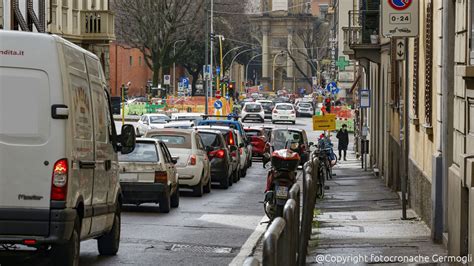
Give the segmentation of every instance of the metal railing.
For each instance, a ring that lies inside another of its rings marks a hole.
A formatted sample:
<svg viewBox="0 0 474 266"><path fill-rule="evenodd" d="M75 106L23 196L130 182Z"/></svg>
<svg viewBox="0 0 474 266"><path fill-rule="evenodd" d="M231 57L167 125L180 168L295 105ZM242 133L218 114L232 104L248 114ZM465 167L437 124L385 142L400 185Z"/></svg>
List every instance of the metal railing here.
<svg viewBox="0 0 474 266"><path fill-rule="evenodd" d="M380 16L379 14L379 10L350 10L349 13L349 23L348 27L342 27L344 36L343 42L344 46L344 53L349 54L353 53L351 46L355 45L372 44L377 44L379 41L379 20Z"/></svg>
<svg viewBox="0 0 474 266"><path fill-rule="evenodd" d="M312 170L320 164L318 158L312 155L311 158L303 167L303 211L300 210L301 202L301 189L299 184L294 184L289 191L289 198L284 206L283 217L279 217L275 218L266 231L263 238L263 248L262 263L269 266L280 265L290 266L295 265L305 265L308 245L312 229L313 213L316 200L316 188L315 186L319 171ZM255 258L249 258L245 261L244 265L248 266L259 265Z"/></svg>

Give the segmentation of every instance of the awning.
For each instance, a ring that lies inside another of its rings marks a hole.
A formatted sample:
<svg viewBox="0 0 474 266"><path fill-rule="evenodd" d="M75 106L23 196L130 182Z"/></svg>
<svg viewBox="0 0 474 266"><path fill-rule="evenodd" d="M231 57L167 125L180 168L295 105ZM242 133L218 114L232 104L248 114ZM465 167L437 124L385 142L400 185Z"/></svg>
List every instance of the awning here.
<svg viewBox="0 0 474 266"><path fill-rule="evenodd" d="M352 95L353 91L359 82L361 78L361 75L358 75L357 79L356 79L351 87L350 92Z"/></svg>

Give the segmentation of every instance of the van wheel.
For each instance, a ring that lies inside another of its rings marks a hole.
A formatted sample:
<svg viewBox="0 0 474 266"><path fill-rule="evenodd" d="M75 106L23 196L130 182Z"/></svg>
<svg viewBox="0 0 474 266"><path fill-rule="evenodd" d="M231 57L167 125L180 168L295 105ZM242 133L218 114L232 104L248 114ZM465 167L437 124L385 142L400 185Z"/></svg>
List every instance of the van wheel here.
<svg viewBox="0 0 474 266"><path fill-rule="evenodd" d="M234 181L233 180L233 174L231 173L228 178L229 180L229 187L233 186Z"/></svg>
<svg viewBox="0 0 474 266"><path fill-rule="evenodd" d="M175 192L171 197L171 198L170 206L174 208L180 207L179 206L180 196L179 187L178 185Z"/></svg>
<svg viewBox="0 0 474 266"><path fill-rule="evenodd" d="M239 171L234 171L232 175L233 177L233 182L236 183L240 180Z"/></svg>
<svg viewBox="0 0 474 266"><path fill-rule="evenodd" d="M193 196L198 197L202 197L204 193L203 185L202 181L203 182L202 176L201 174L201 178L198 184L194 186L193 187Z"/></svg>
<svg viewBox="0 0 474 266"><path fill-rule="evenodd" d="M170 197L170 193L169 188L167 191L162 194L162 197L159 202L159 209L161 213L169 213L171 208Z"/></svg>
<svg viewBox="0 0 474 266"><path fill-rule="evenodd" d="M247 169L243 169L240 171L240 175L242 178L246 177L247 171Z"/></svg>
<svg viewBox="0 0 474 266"><path fill-rule="evenodd" d="M74 228L70 238L65 244L58 245L52 246L53 260L53 264L60 266L79 266L80 246L80 231L81 225L79 216L77 216L74 224Z"/></svg>
<svg viewBox="0 0 474 266"><path fill-rule="evenodd" d="M118 207L114 215L114 221L111 231L106 234L98 238L98 250L100 255L112 256L117 254L119 249L121 230L121 218L120 207Z"/></svg>

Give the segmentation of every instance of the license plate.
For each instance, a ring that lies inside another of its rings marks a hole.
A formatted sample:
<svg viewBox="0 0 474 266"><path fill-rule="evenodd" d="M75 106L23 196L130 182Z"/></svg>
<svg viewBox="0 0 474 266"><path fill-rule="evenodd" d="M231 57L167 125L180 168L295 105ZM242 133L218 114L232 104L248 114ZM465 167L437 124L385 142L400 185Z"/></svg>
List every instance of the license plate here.
<svg viewBox="0 0 474 266"><path fill-rule="evenodd" d="M122 182L134 182L138 181L138 175L135 173L121 173L119 176L119 180Z"/></svg>
<svg viewBox="0 0 474 266"><path fill-rule="evenodd" d="M281 116L282 119L287 119L289 117L287 116Z"/></svg>
<svg viewBox="0 0 474 266"><path fill-rule="evenodd" d="M284 186L276 186L275 191L276 189L276 197L279 199L287 199L288 195L288 187Z"/></svg>

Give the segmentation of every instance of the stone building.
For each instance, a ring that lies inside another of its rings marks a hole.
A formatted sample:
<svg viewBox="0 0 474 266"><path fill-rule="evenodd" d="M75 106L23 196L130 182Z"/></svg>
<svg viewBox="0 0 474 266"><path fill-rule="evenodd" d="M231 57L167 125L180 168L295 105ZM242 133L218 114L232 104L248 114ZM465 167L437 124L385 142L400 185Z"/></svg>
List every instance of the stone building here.
<svg viewBox="0 0 474 266"><path fill-rule="evenodd" d="M311 14L311 8L310 1L306 0L261 0L261 15L251 16L251 20L261 33L262 59L262 75L261 82L265 89L275 91L285 88L292 93L298 88L305 88L308 92L311 87L311 68L315 65L308 59L306 48L301 37L297 34L299 30L311 27L311 22L314 17Z"/></svg>
<svg viewBox="0 0 474 266"><path fill-rule="evenodd" d="M109 0L32 0L31 5L27 5L28 0L0 0L0 28L8 30L15 30L41 32L47 32L58 35L96 54L99 58L103 66L106 77L109 81L110 75L109 57L110 42L115 39L114 26L114 16L113 12L109 10Z"/></svg>

